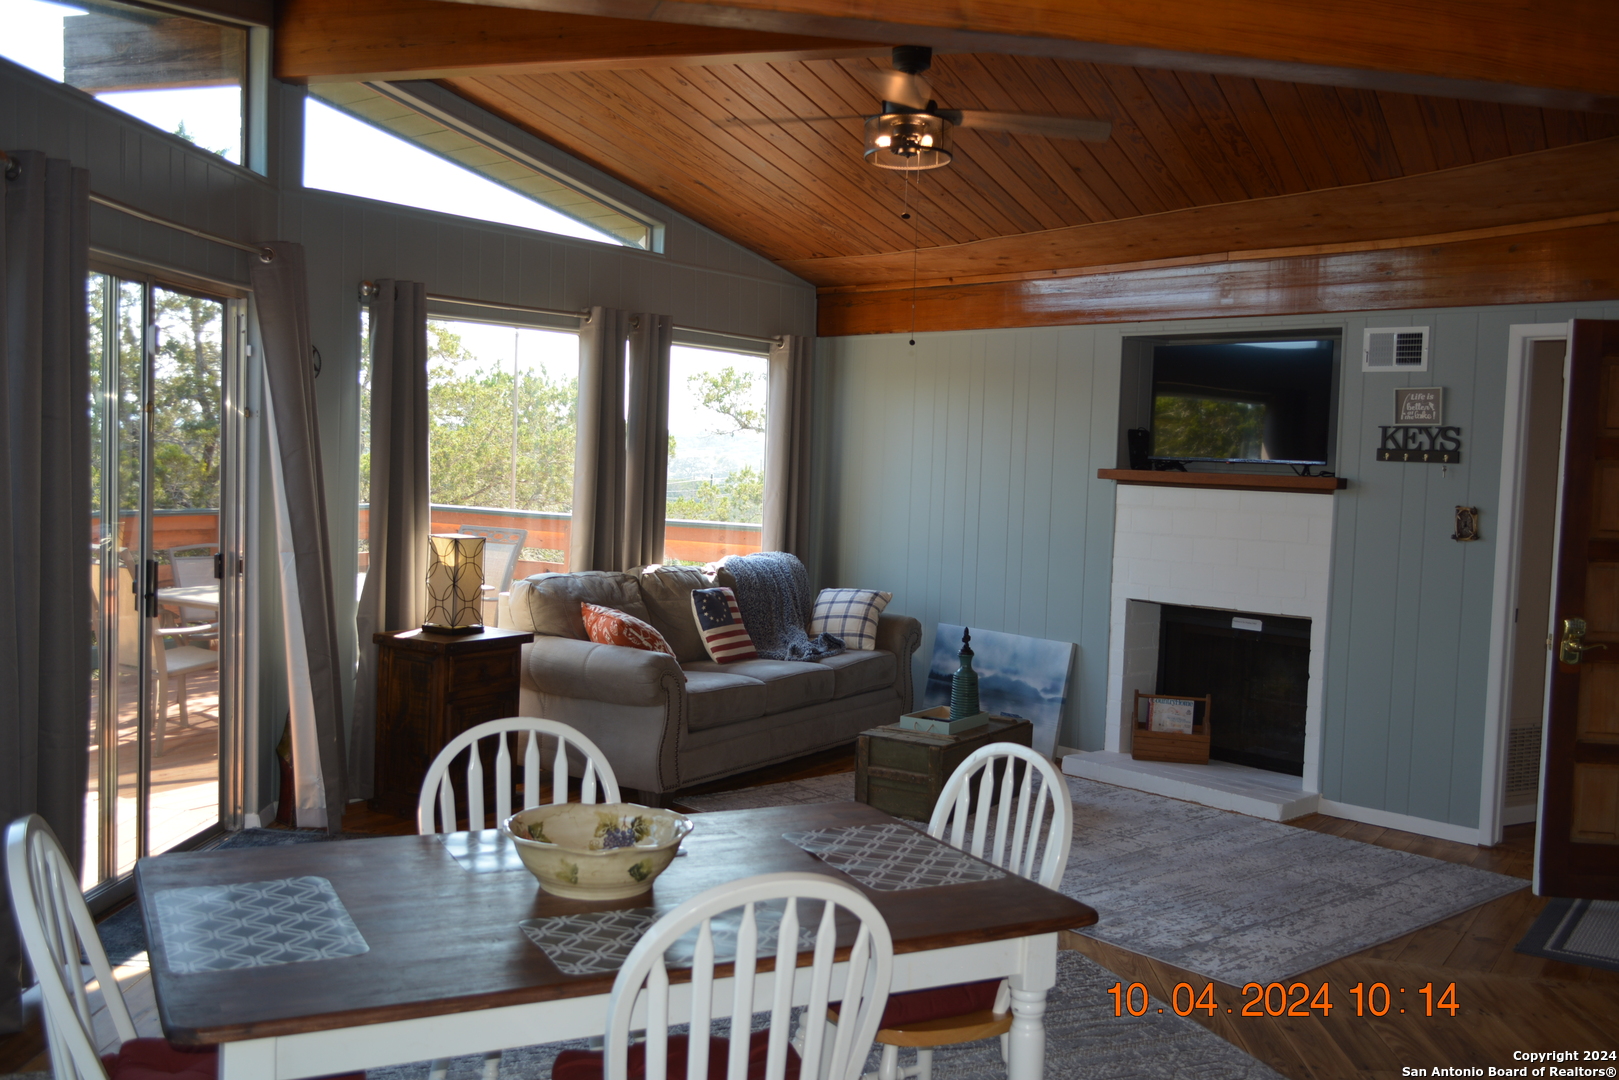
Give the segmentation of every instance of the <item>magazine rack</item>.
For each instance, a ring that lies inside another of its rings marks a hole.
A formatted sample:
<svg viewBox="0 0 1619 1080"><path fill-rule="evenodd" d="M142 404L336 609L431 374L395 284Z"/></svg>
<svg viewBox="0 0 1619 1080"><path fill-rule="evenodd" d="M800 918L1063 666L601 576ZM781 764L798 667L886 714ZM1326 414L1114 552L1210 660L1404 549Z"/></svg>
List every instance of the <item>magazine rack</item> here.
<svg viewBox="0 0 1619 1080"><path fill-rule="evenodd" d="M1131 757L1137 760L1205 764L1209 761L1211 696L1195 697L1176 695L1145 694L1136 690L1132 718L1132 736ZM1201 703L1202 709L1189 733L1170 731L1155 731L1151 729L1152 708L1155 701L1170 703ZM1143 711L1143 701L1148 704Z"/></svg>

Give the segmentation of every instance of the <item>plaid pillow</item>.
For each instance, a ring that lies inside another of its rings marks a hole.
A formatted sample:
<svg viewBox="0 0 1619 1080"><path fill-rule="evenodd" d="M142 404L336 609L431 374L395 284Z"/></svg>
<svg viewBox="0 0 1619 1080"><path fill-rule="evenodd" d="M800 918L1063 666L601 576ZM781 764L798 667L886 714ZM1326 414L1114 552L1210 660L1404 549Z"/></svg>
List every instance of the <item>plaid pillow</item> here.
<svg viewBox="0 0 1619 1080"><path fill-rule="evenodd" d="M705 589L693 589L691 599L695 620L706 651L714 662L721 663L758 659L758 654L745 627L733 591L725 586Z"/></svg>
<svg viewBox="0 0 1619 1080"><path fill-rule="evenodd" d="M581 613L589 639L593 642L661 652L674 656L673 651L661 634L647 622L625 612L587 602L581 602Z"/></svg>
<svg viewBox="0 0 1619 1080"><path fill-rule="evenodd" d="M842 639L849 650L874 650L876 646L876 633L879 616L893 597L891 593L857 589L840 588L822 590L816 600L808 632L813 636L822 633L829 633Z"/></svg>

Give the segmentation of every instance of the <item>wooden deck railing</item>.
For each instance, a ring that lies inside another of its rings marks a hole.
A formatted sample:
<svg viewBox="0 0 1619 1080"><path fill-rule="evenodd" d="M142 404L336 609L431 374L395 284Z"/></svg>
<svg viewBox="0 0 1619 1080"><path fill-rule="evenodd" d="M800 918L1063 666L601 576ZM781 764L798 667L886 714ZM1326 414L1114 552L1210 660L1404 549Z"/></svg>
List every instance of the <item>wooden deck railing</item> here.
<svg viewBox="0 0 1619 1080"><path fill-rule="evenodd" d="M561 552L563 561L522 560L518 563L514 579L541 572L565 570L572 519L567 514L508 510L434 504L431 509L431 529L436 532L455 531L464 524L526 530L525 547ZM665 556L668 561L702 564L760 549L761 527L755 524L671 520L666 527ZM152 520L153 547L158 553L189 546L218 543L218 510L155 510ZM133 547L136 514L132 511L121 515L121 547ZM360 535L367 535L369 509L361 506L358 511ZM99 515L92 516L92 538L101 536ZM168 568L164 559L160 571L160 583L168 585ZM364 569L368 558L360 553L360 569Z"/></svg>

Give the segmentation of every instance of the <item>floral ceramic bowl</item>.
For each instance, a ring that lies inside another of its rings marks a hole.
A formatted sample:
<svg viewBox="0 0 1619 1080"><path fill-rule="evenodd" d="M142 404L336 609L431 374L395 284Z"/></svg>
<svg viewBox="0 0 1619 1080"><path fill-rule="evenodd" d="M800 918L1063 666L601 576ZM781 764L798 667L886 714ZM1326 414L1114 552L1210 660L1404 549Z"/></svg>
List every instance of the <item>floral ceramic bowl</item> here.
<svg viewBox="0 0 1619 1080"><path fill-rule="evenodd" d="M628 803L589 804L565 803L529 808L507 819L503 828L516 844L522 860L544 890L566 898L590 900L624 899L644 893L675 857L681 843L693 827L689 818L676 812Z"/></svg>

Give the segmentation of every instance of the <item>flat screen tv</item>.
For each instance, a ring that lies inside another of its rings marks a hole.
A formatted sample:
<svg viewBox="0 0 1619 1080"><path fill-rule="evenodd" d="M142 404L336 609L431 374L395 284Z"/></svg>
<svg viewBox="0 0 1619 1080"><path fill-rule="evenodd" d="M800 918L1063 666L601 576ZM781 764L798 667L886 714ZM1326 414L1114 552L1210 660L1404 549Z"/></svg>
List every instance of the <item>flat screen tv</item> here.
<svg viewBox="0 0 1619 1080"><path fill-rule="evenodd" d="M1294 465L1327 465L1334 407L1336 337L1311 336L1298 339L1211 343L1157 344L1153 349L1152 384L1151 458L1156 462L1272 463Z"/></svg>

